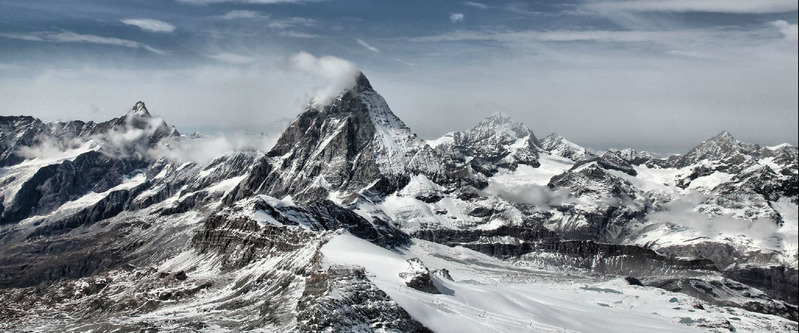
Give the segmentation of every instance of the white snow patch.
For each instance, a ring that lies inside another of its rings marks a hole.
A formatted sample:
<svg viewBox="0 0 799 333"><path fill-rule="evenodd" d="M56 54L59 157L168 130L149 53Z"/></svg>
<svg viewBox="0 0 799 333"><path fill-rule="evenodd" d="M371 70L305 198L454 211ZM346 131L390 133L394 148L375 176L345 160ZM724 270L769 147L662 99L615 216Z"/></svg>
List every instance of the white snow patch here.
<svg viewBox="0 0 799 333"><path fill-rule="evenodd" d="M711 190L717 186L724 183L728 182L735 176L732 174L717 171L709 175L697 178L691 182L688 188L690 189L699 190L705 189L706 190Z"/></svg>
<svg viewBox="0 0 799 333"><path fill-rule="evenodd" d="M454 139L453 134L452 132L445 134L439 138L431 140L427 140L426 142L431 148L435 148L439 146L444 144L448 144L450 145L454 143Z"/></svg>

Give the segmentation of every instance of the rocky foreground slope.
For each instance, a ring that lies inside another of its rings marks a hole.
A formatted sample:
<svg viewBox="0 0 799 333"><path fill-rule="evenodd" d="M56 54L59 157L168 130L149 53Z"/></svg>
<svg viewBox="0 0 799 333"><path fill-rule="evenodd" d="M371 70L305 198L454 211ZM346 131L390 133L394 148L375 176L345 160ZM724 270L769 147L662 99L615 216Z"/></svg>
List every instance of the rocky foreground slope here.
<svg viewBox="0 0 799 333"><path fill-rule="evenodd" d="M512 330L639 331L652 325L664 331L768 331L797 329L797 146L764 147L742 143L724 131L685 154L663 158L631 150L595 152L553 134L540 141L528 127L502 114L494 114L471 129L428 142L417 137L390 109L363 75L328 105L308 105L270 150L230 152L207 163L181 157L180 150L187 141L200 145L203 139L186 137L151 115L140 101L124 116L102 123L46 123L30 117L0 117L0 329L15 331L37 330L298 331L385 331ZM486 327L459 324L465 319L488 323ZM528 290L553 289L549 296Z"/></svg>

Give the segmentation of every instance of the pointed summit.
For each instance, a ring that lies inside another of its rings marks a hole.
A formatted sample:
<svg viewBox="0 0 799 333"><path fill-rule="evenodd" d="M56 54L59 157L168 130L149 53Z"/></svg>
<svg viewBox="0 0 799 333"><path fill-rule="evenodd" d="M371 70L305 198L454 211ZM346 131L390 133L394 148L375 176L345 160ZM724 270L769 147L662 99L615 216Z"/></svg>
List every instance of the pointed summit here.
<svg viewBox="0 0 799 333"><path fill-rule="evenodd" d="M374 91L369 81L365 75L361 72L360 72L357 79L356 78L356 83L355 87L358 92L362 92L369 91L375 92Z"/></svg>
<svg viewBox="0 0 799 333"><path fill-rule="evenodd" d="M147 109L143 101L138 101L133 107L130 111L137 116L150 118L151 116Z"/></svg>
<svg viewBox="0 0 799 333"><path fill-rule="evenodd" d="M498 111L486 118L484 121L488 121L496 123L508 123L513 122L513 120L510 116L503 112L502 111Z"/></svg>
<svg viewBox="0 0 799 333"><path fill-rule="evenodd" d="M702 142L686 154L684 158L683 164L688 164L695 163L702 160L715 161L719 161L737 154L750 155L754 154L759 148L759 146L751 144L744 143L735 139L728 131L723 131L715 136Z"/></svg>

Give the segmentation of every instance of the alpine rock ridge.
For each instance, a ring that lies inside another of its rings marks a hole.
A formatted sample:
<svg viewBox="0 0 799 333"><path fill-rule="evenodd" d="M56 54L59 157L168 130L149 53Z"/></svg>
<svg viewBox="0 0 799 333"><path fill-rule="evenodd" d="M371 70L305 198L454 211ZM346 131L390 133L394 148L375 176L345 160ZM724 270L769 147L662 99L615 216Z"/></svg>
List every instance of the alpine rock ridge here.
<svg viewBox="0 0 799 333"><path fill-rule="evenodd" d="M797 146L763 147L738 141L725 131L686 153L663 158L632 150L593 152L554 133L540 141L530 128L502 113L493 114L470 129L427 142L416 135L393 113L362 72L353 87L344 90L327 105L309 103L269 151L232 151L206 163L164 154L189 141L202 145L204 138L183 136L139 102L124 115L105 122L46 122L27 116L0 116L0 329L12 331L37 330L89 331L136 330L193 331L376 331L399 332L460 331L602 331L611 327L619 332L708 330L713 332L797 330L797 180Z"/></svg>

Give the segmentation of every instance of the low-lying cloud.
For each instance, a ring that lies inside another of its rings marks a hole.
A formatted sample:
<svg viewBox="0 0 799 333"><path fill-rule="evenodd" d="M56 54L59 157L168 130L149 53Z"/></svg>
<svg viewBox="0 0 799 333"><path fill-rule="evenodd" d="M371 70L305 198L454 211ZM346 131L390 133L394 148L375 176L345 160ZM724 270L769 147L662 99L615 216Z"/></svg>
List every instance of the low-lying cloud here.
<svg viewBox="0 0 799 333"><path fill-rule="evenodd" d="M154 159L163 158L181 162L192 162L200 164L205 164L210 162L215 159L230 153L246 151L265 152L275 145L278 137L273 135L255 134L248 134L241 132L235 132L233 133L218 134L211 136L205 136L193 138L189 137L183 137L179 139L162 142L163 143L156 148L148 150L149 156Z"/></svg>
<svg viewBox="0 0 799 333"><path fill-rule="evenodd" d="M753 239L764 240L773 237L778 237L778 227L775 222L768 219L759 219L752 221L744 220L724 215L715 216L711 217L703 213L696 211L696 207L707 198L703 195L697 193L686 196L663 205L663 210L648 214L646 219L653 222L664 222L688 228L708 238L712 238L721 234L732 236L743 235Z"/></svg>
<svg viewBox="0 0 799 333"><path fill-rule="evenodd" d="M354 87L360 71L355 64L347 60L331 56L316 57L306 52L299 52L289 57L284 67L290 70L300 72L311 75L319 79L323 82L323 86L317 90L313 98L312 102L315 107L321 107L330 104L334 98L343 91Z"/></svg>
<svg viewBox="0 0 799 333"><path fill-rule="evenodd" d="M488 187L483 190L483 195L496 196L506 201L533 205L545 208L562 205L574 201L568 189L557 189L553 190L546 186L531 184L510 184L499 182L491 182Z"/></svg>

